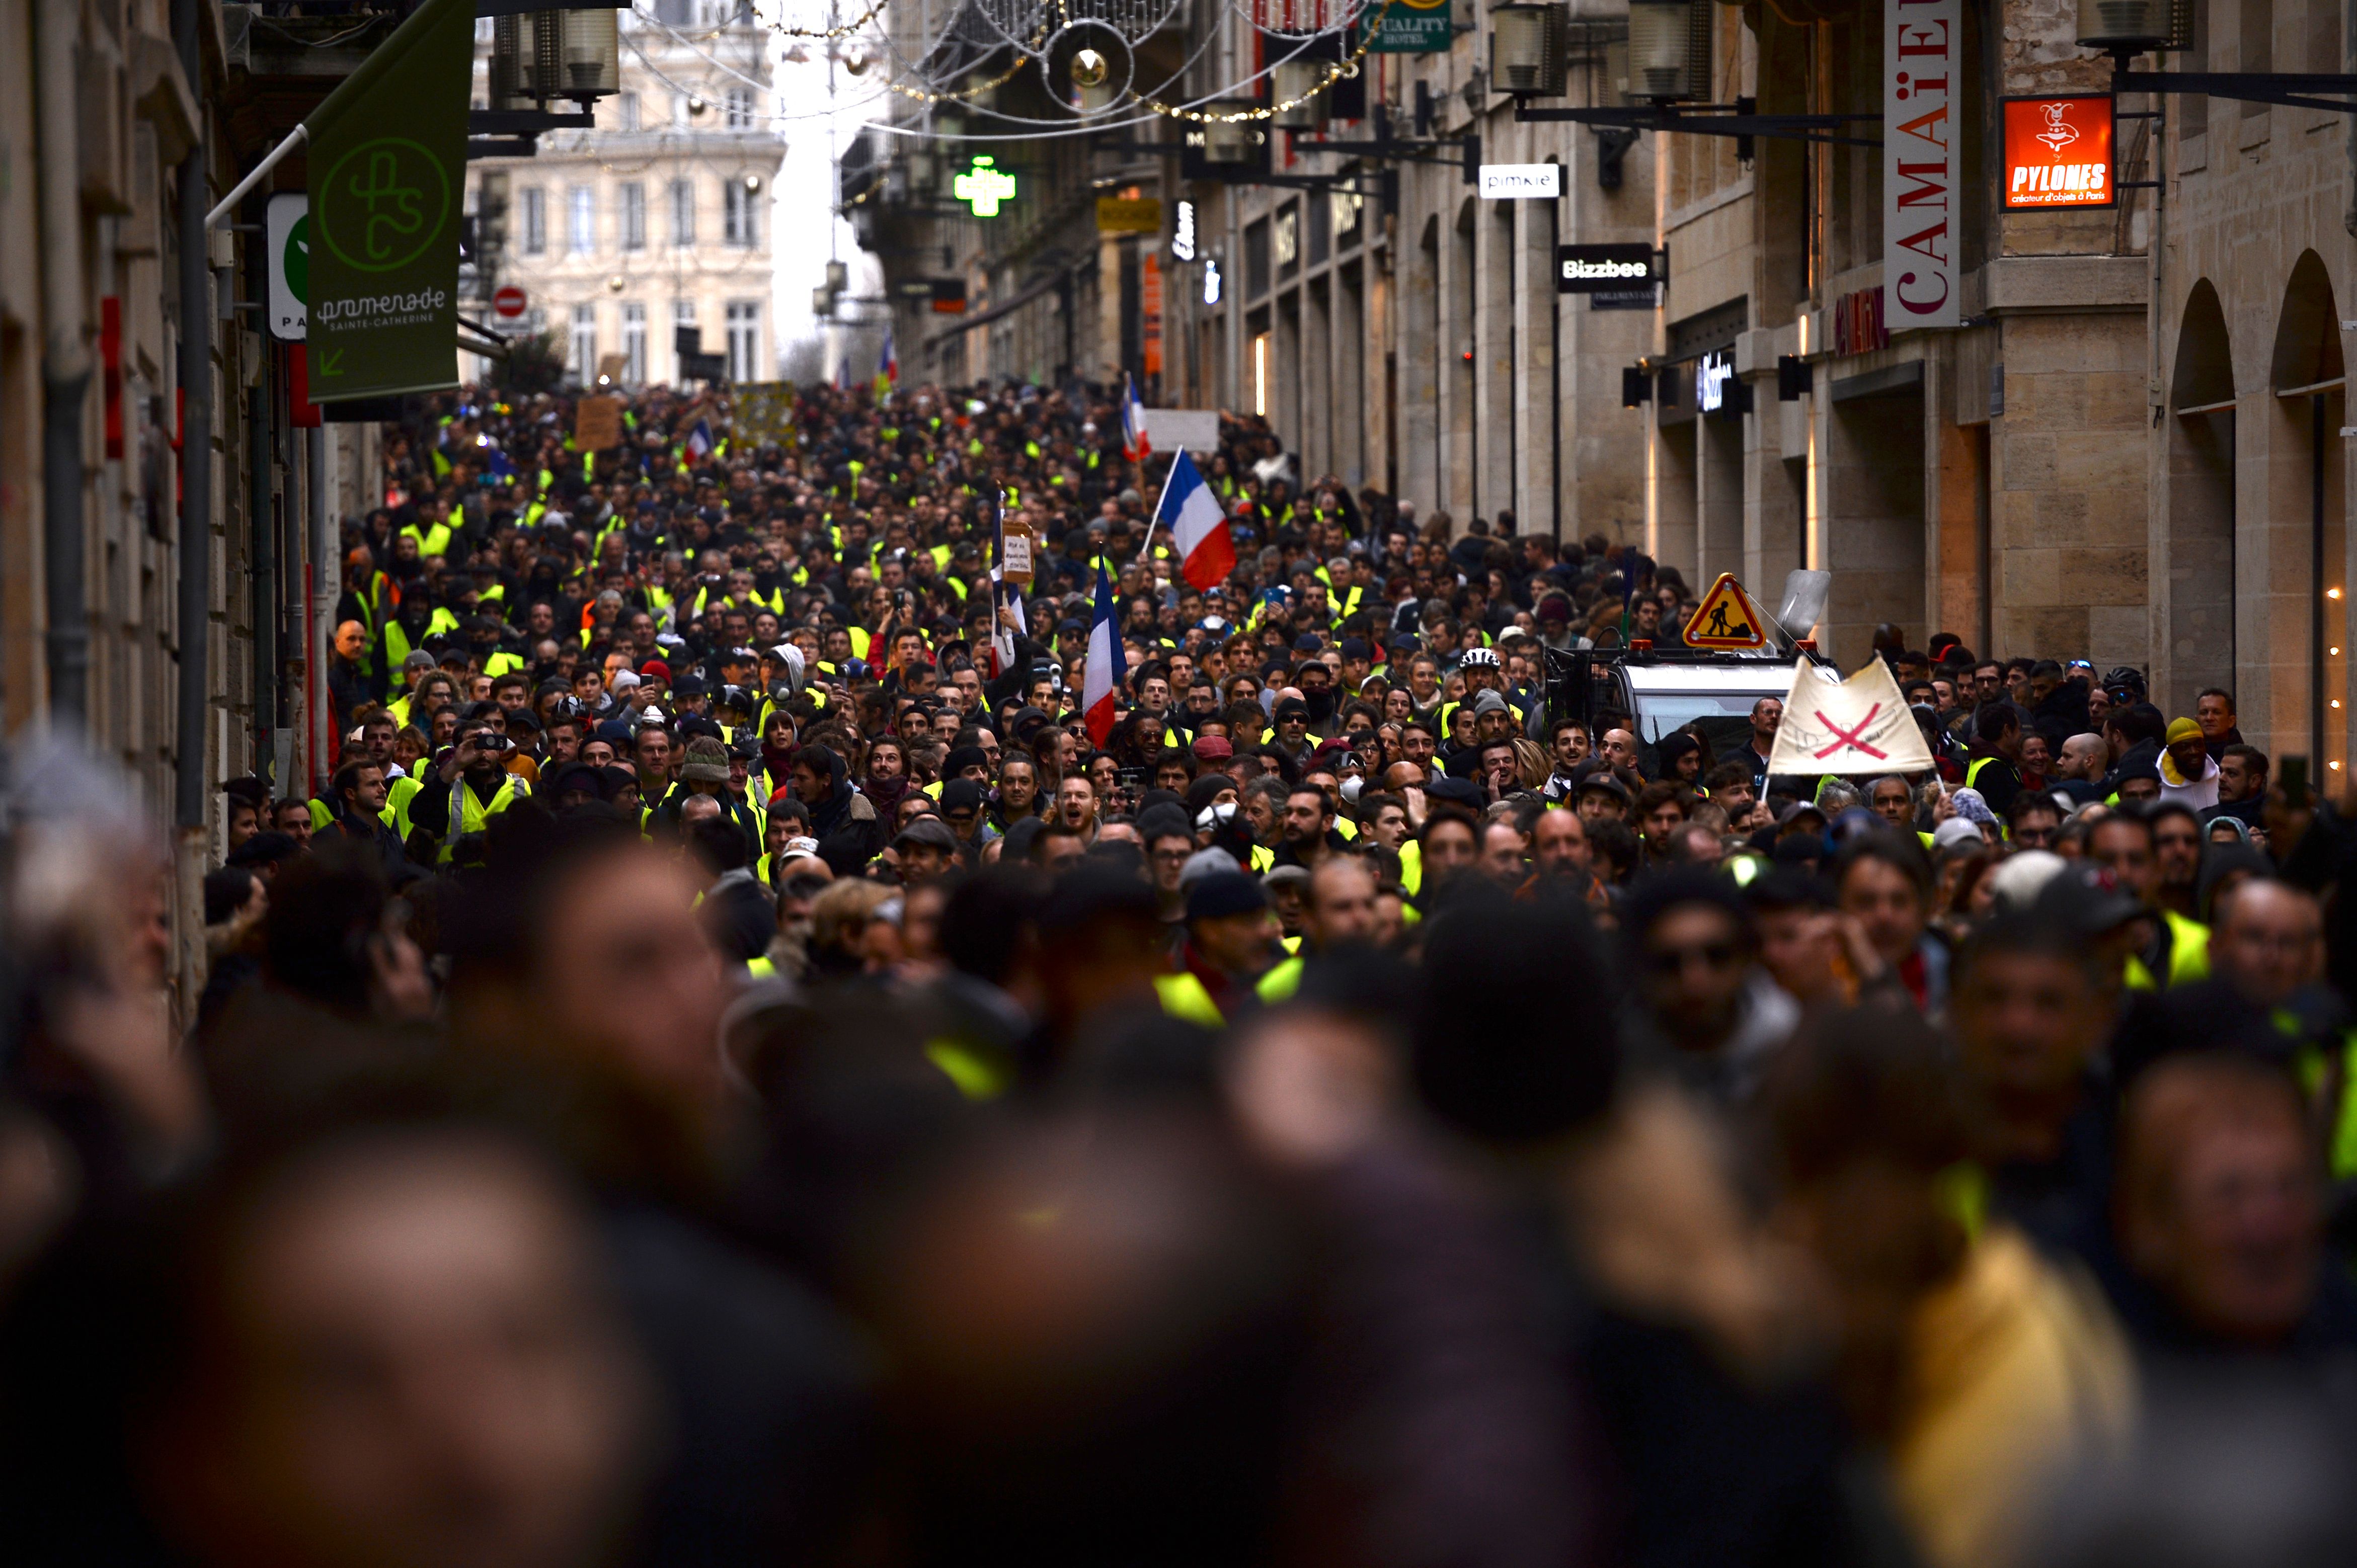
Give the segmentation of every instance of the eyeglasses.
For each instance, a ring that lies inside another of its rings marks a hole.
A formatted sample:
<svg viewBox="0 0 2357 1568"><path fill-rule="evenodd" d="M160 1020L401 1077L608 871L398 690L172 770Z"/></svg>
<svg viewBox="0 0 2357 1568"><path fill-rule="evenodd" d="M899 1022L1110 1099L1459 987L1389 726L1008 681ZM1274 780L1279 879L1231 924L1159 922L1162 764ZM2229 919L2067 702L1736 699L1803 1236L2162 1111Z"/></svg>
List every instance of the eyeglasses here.
<svg viewBox="0 0 2357 1568"><path fill-rule="evenodd" d="M1646 954L1647 966L1658 974L1680 973L1692 961L1717 972L1733 966L1741 955L1739 950L1734 942L1705 942L1683 947L1648 949Z"/></svg>

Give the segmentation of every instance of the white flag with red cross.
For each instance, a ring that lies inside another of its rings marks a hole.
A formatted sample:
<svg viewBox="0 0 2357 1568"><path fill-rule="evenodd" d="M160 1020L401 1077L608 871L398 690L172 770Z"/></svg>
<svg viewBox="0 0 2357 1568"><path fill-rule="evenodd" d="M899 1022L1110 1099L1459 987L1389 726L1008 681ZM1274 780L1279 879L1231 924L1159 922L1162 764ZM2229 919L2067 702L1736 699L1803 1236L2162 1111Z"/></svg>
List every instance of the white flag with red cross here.
<svg viewBox="0 0 2357 1568"><path fill-rule="evenodd" d="M1924 771L1935 767L1934 758L1887 664L1878 658L1846 680L1803 659L1797 663L1769 759L1769 774L1824 775L1872 775Z"/></svg>

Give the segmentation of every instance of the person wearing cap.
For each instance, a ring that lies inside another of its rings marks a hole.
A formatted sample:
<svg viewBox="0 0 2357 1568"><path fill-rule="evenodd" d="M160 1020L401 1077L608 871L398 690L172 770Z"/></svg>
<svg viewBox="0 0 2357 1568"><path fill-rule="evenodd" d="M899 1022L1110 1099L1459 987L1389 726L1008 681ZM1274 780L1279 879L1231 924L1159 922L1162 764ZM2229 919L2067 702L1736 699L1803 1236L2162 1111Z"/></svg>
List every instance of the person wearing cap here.
<svg viewBox="0 0 2357 1568"><path fill-rule="evenodd" d="M987 845L1000 835L990 822L987 809L989 791L985 782L963 776L943 781L938 800L942 820L949 825L957 842L958 853L968 865L979 866Z"/></svg>
<svg viewBox="0 0 2357 1568"><path fill-rule="evenodd" d="M1186 897L1186 935L1176 971L1155 978L1155 987L1167 1015L1216 1029L1222 1027L1250 995L1250 987L1276 957L1277 925L1260 881L1243 872L1213 872L1192 883Z"/></svg>
<svg viewBox="0 0 2357 1568"><path fill-rule="evenodd" d="M891 845L901 882L910 886L941 877L957 865L962 846L956 832L942 819L930 811L916 817L894 837Z"/></svg>
<svg viewBox="0 0 2357 1568"><path fill-rule="evenodd" d="M700 797L712 798L721 815L735 824L748 843L747 865L760 854L766 839L766 813L759 806L739 798L730 789L735 775L728 749L723 742L705 735L690 738L680 754L675 771L676 782L667 793L658 794L651 786L642 786L641 796L649 802L641 811L641 821L651 831L658 819L676 828L683 823L686 802Z"/></svg>
<svg viewBox="0 0 2357 1568"><path fill-rule="evenodd" d="M2201 724L2193 718L2180 717L2169 723L2158 768L2161 800L2183 804L2198 813L2218 805L2220 795L2220 767L2211 753Z"/></svg>
<svg viewBox="0 0 2357 1568"><path fill-rule="evenodd" d="M1585 826L1605 819L1626 822L1634 805L1634 795L1610 767L1592 758L1575 774L1570 802Z"/></svg>

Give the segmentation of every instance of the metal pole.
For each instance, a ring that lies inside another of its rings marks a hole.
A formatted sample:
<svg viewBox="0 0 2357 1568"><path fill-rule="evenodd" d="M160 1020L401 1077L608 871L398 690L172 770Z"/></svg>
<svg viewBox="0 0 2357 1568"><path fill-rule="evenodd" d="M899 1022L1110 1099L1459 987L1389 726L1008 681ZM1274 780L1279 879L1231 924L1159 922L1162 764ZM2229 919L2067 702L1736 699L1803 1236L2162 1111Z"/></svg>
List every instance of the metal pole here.
<svg viewBox="0 0 2357 1568"><path fill-rule="evenodd" d="M59 729L79 730L86 721L89 646L85 574L83 423L91 366L85 337L79 169L77 39L79 8L56 5L35 6L35 85L39 138L39 190L42 310L44 317L43 535L49 715Z"/></svg>
<svg viewBox="0 0 2357 1568"><path fill-rule="evenodd" d="M176 822L184 831L205 827L209 802L207 725L209 696L212 469L211 432L213 286L205 220L207 136L200 134L199 146L185 157L179 171L179 297L181 317L179 388L184 408L181 461L182 502L178 542L178 678L176 737ZM181 49L192 82L200 81L194 0L177 0L176 10L188 17Z"/></svg>
<svg viewBox="0 0 2357 1568"><path fill-rule="evenodd" d="M243 199L286 157L307 143L309 135L307 125L298 124L214 207L202 215L202 227L208 230ZM188 0L176 0L176 5L184 5Z"/></svg>
<svg viewBox="0 0 2357 1568"><path fill-rule="evenodd" d="M273 516L268 434L271 393L266 371L263 381L249 392L247 399L249 518L253 574L250 594L253 672L253 734L255 774L266 779L274 779L279 680L276 643L278 623L276 526Z"/></svg>
<svg viewBox="0 0 2357 1568"><path fill-rule="evenodd" d="M1546 292L1549 306L1551 402L1550 423L1551 468L1551 532L1559 546L1562 539L1562 435L1561 295L1552 287ZM1565 196L1547 205L1550 220L1550 238L1547 254L1550 273L1554 271L1554 257L1560 243L1561 201L1568 199L1570 170L1566 167L1557 177L1565 182Z"/></svg>
<svg viewBox="0 0 2357 1568"><path fill-rule="evenodd" d="M2309 720L2311 777L2319 787L2324 786L2327 768L2325 716L2326 658L2325 654L2326 596L2327 587L2324 521L2326 411L2323 394L2311 396L2311 583L2309 632L2310 684Z"/></svg>
<svg viewBox="0 0 2357 1568"><path fill-rule="evenodd" d="M333 700L328 681L333 616L341 580L328 493L328 459L325 424L307 430L307 492L310 564L307 653L312 732L311 777L305 782L313 795L324 794L335 748Z"/></svg>

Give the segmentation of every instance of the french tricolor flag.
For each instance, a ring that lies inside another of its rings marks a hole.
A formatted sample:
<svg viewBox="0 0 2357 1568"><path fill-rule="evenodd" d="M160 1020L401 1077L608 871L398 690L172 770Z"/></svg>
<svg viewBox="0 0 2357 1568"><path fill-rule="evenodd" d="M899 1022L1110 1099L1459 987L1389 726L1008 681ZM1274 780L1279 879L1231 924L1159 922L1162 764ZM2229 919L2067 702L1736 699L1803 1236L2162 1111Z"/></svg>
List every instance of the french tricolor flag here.
<svg viewBox="0 0 2357 1568"><path fill-rule="evenodd" d="M1125 371L1121 412L1125 457L1133 462L1142 462L1152 451L1144 418L1144 409L1136 397L1132 378Z"/></svg>
<svg viewBox="0 0 2357 1568"><path fill-rule="evenodd" d="M1102 748L1117 718L1117 702L1125 671L1125 659L1118 628L1114 593L1101 559L1097 570L1092 618L1086 650L1082 692L1082 715L1092 745Z"/></svg>
<svg viewBox="0 0 2357 1568"><path fill-rule="evenodd" d="M690 432L684 445L684 450L692 460L702 462L714 449L715 444L707 420L700 418Z"/></svg>
<svg viewBox="0 0 2357 1568"><path fill-rule="evenodd" d="M1211 588L1234 570L1237 561L1228 518L1215 493L1205 483L1187 451L1176 453L1157 511L1157 521L1168 530L1177 545L1185 579L1200 592Z"/></svg>

